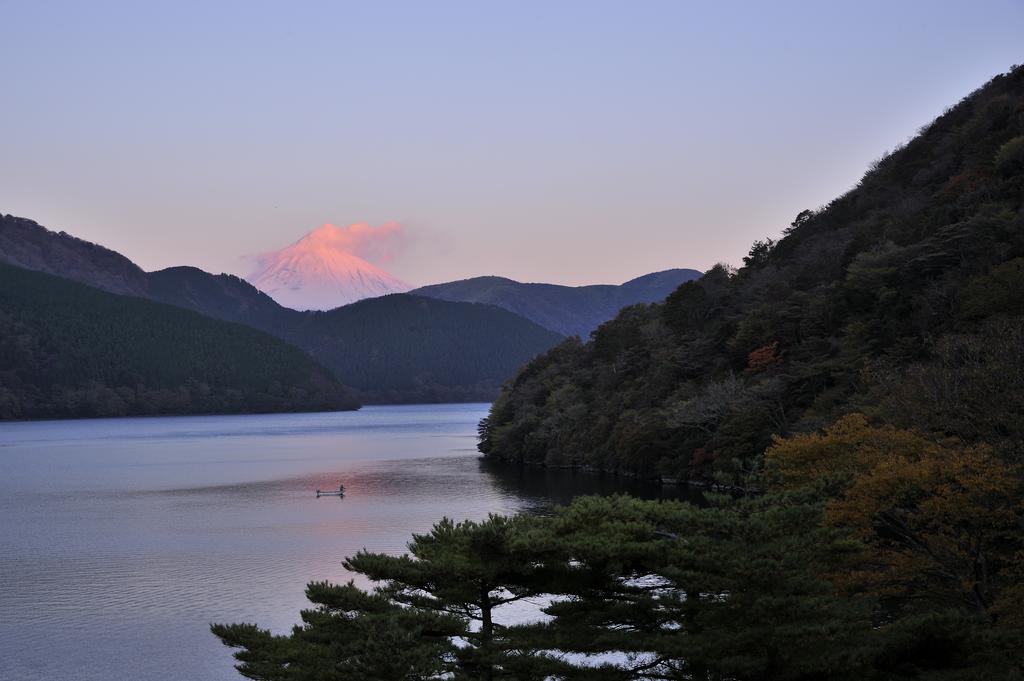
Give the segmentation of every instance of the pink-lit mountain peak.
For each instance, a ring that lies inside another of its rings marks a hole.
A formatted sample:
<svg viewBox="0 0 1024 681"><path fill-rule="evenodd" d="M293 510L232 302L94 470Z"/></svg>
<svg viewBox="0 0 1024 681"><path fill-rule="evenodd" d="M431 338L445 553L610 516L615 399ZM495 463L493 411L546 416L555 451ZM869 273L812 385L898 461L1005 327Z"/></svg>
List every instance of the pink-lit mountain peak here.
<svg viewBox="0 0 1024 681"><path fill-rule="evenodd" d="M411 286L354 253L381 252L380 247L384 242L393 241L401 235L401 227L393 222L377 227L358 223L343 228L328 223L309 233L288 247L261 257L257 269L246 280L269 295L282 305L298 310L317 309L322 310L331 309L363 299L409 290Z"/></svg>

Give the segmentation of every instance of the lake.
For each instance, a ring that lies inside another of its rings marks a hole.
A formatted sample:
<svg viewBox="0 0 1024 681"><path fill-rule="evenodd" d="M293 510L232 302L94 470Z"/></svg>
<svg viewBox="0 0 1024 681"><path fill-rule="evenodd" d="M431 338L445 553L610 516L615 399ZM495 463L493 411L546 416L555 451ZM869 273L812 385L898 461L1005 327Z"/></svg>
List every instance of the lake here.
<svg viewBox="0 0 1024 681"><path fill-rule="evenodd" d="M7 681L97 680L170 681L239 681L230 653L207 630L211 622L256 622L283 634L297 621L306 582L316 580L348 581L340 561L362 548L401 554L412 532L425 532L439 518L480 519L488 514L542 510L578 494L626 491L648 497L682 492L604 476L504 467L481 462L475 450L477 421L486 414L487 404L368 406L357 412L306 414L144 418L0 423L0 653ZM315 490L335 488L344 481L346 498L315 498Z"/></svg>

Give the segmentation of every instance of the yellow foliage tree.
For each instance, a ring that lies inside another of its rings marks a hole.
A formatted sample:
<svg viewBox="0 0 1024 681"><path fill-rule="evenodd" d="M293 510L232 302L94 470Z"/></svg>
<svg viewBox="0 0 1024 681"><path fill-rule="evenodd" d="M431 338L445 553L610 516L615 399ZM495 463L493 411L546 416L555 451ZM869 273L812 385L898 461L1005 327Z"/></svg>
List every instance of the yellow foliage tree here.
<svg viewBox="0 0 1024 681"><path fill-rule="evenodd" d="M1024 554L1024 468L999 459L987 446L967 447L955 442L936 442L920 434L887 426L872 426L862 414L847 415L822 433L777 439L766 455L766 469L773 484L789 488L818 485L830 495L826 516L831 524L848 529L867 546L864 564L855 572L837 577L837 583L850 590L868 590L905 603L928 602L970 610L994 623L1016 627L1024 625L1024 592L1020 567Z"/></svg>
<svg viewBox="0 0 1024 681"><path fill-rule="evenodd" d="M935 455L941 448L938 444L909 431L901 430L889 426L873 427L863 414L849 414L820 433L812 433L783 438L775 436L773 445L766 454L766 466L770 484L787 488L805 487L823 482L837 483L844 490L854 478L882 462L901 455L922 458Z"/></svg>

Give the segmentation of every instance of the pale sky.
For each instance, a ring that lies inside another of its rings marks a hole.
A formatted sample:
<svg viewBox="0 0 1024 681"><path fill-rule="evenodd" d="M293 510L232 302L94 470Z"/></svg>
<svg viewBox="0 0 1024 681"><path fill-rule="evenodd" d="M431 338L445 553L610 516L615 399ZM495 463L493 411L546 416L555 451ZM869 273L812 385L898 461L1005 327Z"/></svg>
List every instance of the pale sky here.
<svg viewBox="0 0 1024 681"><path fill-rule="evenodd" d="M801 209L820 206L855 184L869 163L994 75L1024 60L1024 1L886 2L330 2L0 2L0 212L24 216L118 250L149 270L182 264L246 275L243 256L280 248L325 223L401 224L400 240L391 239L387 270L416 285L487 274L567 284L616 283L654 270L739 262L753 240L780 232Z"/></svg>

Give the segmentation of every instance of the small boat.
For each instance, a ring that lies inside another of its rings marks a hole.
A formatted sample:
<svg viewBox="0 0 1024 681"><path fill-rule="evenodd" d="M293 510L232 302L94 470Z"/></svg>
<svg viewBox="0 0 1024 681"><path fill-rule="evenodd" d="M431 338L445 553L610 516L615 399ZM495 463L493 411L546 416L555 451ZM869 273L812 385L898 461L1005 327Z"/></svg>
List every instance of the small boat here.
<svg viewBox="0 0 1024 681"><path fill-rule="evenodd" d="M316 490L316 497L319 498L322 496L332 496L343 497L345 493L345 489L343 484L339 484L338 490L329 490L323 491L319 489Z"/></svg>

